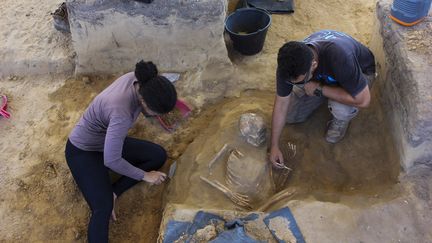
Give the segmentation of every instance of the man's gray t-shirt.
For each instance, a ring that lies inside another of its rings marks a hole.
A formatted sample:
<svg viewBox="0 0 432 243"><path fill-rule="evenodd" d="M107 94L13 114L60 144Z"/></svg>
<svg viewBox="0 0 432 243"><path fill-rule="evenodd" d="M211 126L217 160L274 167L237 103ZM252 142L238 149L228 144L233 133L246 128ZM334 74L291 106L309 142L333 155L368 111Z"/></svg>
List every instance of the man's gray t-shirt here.
<svg viewBox="0 0 432 243"><path fill-rule="evenodd" d="M343 87L350 95L354 97L364 89L368 83L367 79L364 74L368 75L375 73L375 61L373 53L365 46L348 35L344 33L330 30L325 30L314 33L302 41L307 44L314 47L318 52L318 66L314 73L312 79L327 85ZM292 85L288 83L283 79L278 70L276 74L277 80L277 94L283 97L288 96L292 90Z"/></svg>
<svg viewBox="0 0 432 243"><path fill-rule="evenodd" d="M144 174L143 170L134 166L122 158L122 154L123 144L129 130L139 115L142 111L134 86L136 78L132 71L120 77L98 95L94 99L84 113L80 120L69 135L69 139L72 144L78 148L85 151L96 151L103 152L105 166L118 173L137 180L142 180Z"/></svg>

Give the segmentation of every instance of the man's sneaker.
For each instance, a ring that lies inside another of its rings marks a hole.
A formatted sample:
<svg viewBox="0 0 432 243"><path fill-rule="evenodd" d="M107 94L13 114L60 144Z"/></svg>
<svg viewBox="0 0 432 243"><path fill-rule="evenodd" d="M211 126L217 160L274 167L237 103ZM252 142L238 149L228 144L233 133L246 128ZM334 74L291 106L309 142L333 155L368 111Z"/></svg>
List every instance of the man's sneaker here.
<svg viewBox="0 0 432 243"><path fill-rule="evenodd" d="M326 135L326 141L330 143L336 143L340 141L344 137L350 121L347 121L339 120L335 118L332 119L334 120L329 121L328 128Z"/></svg>

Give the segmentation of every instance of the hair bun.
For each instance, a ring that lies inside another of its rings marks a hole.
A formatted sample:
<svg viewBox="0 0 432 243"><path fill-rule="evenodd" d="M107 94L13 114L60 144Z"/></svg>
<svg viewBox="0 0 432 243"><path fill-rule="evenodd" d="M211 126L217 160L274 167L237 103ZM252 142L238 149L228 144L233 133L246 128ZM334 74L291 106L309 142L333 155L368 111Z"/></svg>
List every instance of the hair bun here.
<svg viewBox="0 0 432 243"><path fill-rule="evenodd" d="M158 76L152 79L144 86L140 86L140 93L144 100L147 106L153 111L163 114L170 112L175 106L177 99L177 93L175 88L173 84L166 78L162 76Z"/></svg>
<svg viewBox="0 0 432 243"><path fill-rule="evenodd" d="M142 60L136 64L135 71L135 76L140 84L142 84L142 85L146 83L150 80L156 77L157 77L158 71L156 65L152 62L146 62Z"/></svg>

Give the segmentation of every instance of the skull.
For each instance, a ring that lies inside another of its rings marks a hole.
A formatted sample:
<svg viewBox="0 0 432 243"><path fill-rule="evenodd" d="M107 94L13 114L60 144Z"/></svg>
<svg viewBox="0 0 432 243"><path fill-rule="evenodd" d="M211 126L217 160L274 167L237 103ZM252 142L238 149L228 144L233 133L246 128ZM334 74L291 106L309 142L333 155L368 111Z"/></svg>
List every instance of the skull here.
<svg viewBox="0 0 432 243"><path fill-rule="evenodd" d="M254 113L246 113L241 115L239 123L239 126L241 134L249 144L258 147L264 143L266 139L266 126L263 118L260 116Z"/></svg>

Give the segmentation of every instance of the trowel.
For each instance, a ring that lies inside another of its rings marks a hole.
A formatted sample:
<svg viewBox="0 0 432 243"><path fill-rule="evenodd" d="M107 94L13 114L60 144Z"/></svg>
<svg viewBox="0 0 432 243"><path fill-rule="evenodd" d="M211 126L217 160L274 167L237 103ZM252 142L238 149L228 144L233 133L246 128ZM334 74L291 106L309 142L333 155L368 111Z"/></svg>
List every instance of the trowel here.
<svg viewBox="0 0 432 243"><path fill-rule="evenodd" d="M161 75L168 79L171 83L174 83L180 79L180 74L178 73L162 73Z"/></svg>
<svg viewBox="0 0 432 243"><path fill-rule="evenodd" d="M169 180L170 178L171 180L174 175L176 170L177 164L177 163L175 160L171 165L169 169L168 176Z"/></svg>

